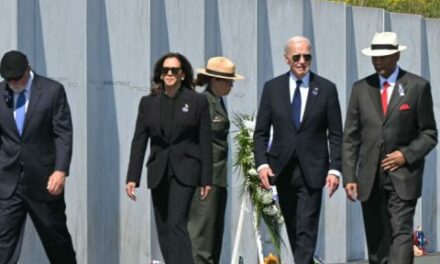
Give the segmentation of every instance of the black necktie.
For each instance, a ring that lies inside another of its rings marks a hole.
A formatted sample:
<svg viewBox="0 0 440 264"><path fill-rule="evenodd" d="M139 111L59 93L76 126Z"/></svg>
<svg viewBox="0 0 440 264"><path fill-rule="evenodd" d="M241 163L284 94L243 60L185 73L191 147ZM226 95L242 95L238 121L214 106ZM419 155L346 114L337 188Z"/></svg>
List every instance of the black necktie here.
<svg viewBox="0 0 440 264"><path fill-rule="evenodd" d="M296 128L299 129L301 121L300 122L301 112L301 98L300 87L302 83L302 80L297 80L296 82L296 86L293 97L292 103L292 107L294 123Z"/></svg>
<svg viewBox="0 0 440 264"><path fill-rule="evenodd" d="M222 97L220 97L219 101L220 99L220 103L225 112L227 113L227 111L224 101Z"/></svg>

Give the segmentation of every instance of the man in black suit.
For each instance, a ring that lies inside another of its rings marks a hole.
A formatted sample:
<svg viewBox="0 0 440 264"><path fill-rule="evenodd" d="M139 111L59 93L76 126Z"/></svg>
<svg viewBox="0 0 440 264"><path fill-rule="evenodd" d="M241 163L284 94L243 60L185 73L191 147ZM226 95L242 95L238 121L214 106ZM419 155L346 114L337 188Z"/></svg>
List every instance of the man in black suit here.
<svg viewBox="0 0 440 264"><path fill-rule="evenodd" d="M437 144L437 132L433 109L433 105L429 82L418 76L400 69L397 65L401 53L406 47L398 44L397 35L392 32L375 33L370 47L362 50L365 55L371 56L376 73L354 83L347 112L343 142L343 174L345 190L349 199L353 201L357 199L361 200L370 263L395 263L400 264L413 263L412 237L413 221L417 200L421 195L424 158Z"/></svg>
<svg viewBox="0 0 440 264"><path fill-rule="evenodd" d="M61 84L49 79L38 75L31 70L25 55L18 51L9 51L2 57L0 68L0 74L6 80L0 83L0 115L0 263L16 263L19 255L26 217L28 212L42 241L45 250L51 263L77 263L70 235L67 228L65 211L64 190L65 178L69 172L72 150L72 127L69 107L64 89Z"/></svg>
<svg viewBox="0 0 440 264"><path fill-rule="evenodd" d="M299 36L289 39L285 47L285 60L290 67L290 71L267 82L264 87L259 108L254 136L256 165L258 170L261 183L264 188L270 188L270 183L275 184L278 191L280 205L285 221L291 247L296 263L312 264L316 244L322 193L322 188L327 185L330 197L338 187L341 167L341 154L342 128L341 115L336 86L331 82L309 71L312 57L310 41L304 37ZM271 146L268 145L271 127L273 127L273 138Z"/></svg>

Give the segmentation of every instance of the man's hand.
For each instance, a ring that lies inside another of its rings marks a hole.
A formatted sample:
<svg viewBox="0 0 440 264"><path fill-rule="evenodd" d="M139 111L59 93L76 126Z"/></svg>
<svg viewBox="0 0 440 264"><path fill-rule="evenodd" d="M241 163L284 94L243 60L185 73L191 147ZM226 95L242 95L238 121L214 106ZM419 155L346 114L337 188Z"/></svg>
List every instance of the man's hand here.
<svg viewBox="0 0 440 264"><path fill-rule="evenodd" d="M276 176L275 175L272 171L270 167L264 167L266 168L262 168L259 172L259 175L261 186L266 189L270 189L271 188L269 178L270 177Z"/></svg>
<svg viewBox="0 0 440 264"><path fill-rule="evenodd" d="M61 171L54 171L51 176L50 176L47 184L47 188L48 192L52 195L58 195L62 193L64 189L65 179L65 172Z"/></svg>
<svg viewBox="0 0 440 264"><path fill-rule="evenodd" d="M335 176L337 175L329 174L326 179L326 184L325 188L328 188L329 196L329 198L331 198L335 191L338 189L339 185L339 177Z"/></svg>
<svg viewBox="0 0 440 264"><path fill-rule="evenodd" d="M134 201L136 201L135 188L136 190L136 183L131 181L127 183L125 189L128 197Z"/></svg>
<svg viewBox="0 0 440 264"><path fill-rule="evenodd" d="M201 200L207 199L206 198L208 195L211 189L211 186L207 185L205 186L201 186L200 189L200 196Z"/></svg>
<svg viewBox="0 0 440 264"><path fill-rule="evenodd" d="M358 183L348 183L347 185L346 183L345 189L347 197L347 198L353 202L354 202L358 199L357 184Z"/></svg>
<svg viewBox="0 0 440 264"><path fill-rule="evenodd" d="M382 160L381 165L384 171L394 171L405 164L407 162L406 161L403 155L400 151L394 151L394 152L387 154L385 158Z"/></svg>

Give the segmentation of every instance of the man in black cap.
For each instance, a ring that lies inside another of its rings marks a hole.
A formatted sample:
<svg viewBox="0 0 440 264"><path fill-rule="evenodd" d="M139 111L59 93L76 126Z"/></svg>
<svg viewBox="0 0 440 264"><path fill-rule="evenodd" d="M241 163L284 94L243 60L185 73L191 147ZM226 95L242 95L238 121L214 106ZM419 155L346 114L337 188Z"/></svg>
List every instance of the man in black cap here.
<svg viewBox="0 0 440 264"><path fill-rule="evenodd" d="M3 56L0 66L0 73L4 80L0 84L0 264L18 262L25 221L28 212L42 241L45 250L51 263L61 263L65 264L76 263L76 259L70 235L67 228L65 211L64 190L65 178L69 172L72 150L72 128L70 110L63 86L59 83L47 78L38 75L32 71L24 54L18 51L10 51Z"/></svg>

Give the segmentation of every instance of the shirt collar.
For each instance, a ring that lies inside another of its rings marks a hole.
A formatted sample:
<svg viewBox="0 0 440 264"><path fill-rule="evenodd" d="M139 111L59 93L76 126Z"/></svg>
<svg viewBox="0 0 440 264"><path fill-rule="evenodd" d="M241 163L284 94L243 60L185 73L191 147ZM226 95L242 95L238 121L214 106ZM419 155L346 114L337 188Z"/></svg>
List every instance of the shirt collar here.
<svg viewBox="0 0 440 264"><path fill-rule="evenodd" d="M397 66L394 72L387 78L386 79L380 75L379 74L380 83L380 87L382 87L384 83L384 82L388 82L392 87L396 83L399 72L399 67Z"/></svg>
<svg viewBox="0 0 440 264"><path fill-rule="evenodd" d="M308 72L302 79L301 78L302 82L301 86L304 87L309 87L310 77L310 72ZM290 79L296 83L296 81L299 79L290 71L289 73Z"/></svg>

